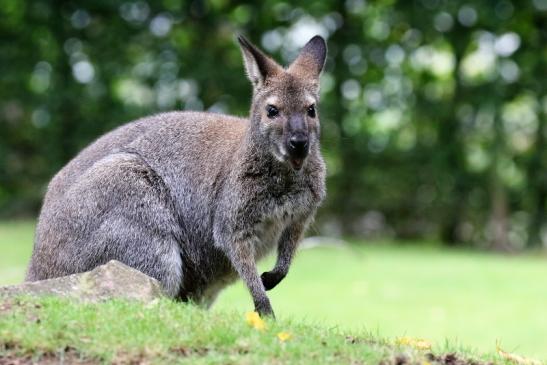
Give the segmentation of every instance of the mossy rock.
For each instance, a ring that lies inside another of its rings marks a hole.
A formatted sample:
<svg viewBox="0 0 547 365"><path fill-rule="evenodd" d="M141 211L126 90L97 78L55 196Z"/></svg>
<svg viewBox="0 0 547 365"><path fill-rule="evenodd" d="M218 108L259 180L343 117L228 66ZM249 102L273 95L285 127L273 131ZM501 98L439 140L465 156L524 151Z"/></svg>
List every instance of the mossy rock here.
<svg viewBox="0 0 547 365"><path fill-rule="evenodd" d="M116 298L148 302L165 295L159 282L153 278L116 260L113 260L88 272L34 282L27 282L17 285L0 287L0 297L27 296L55 296L72 298L85 301L94 302Z"/></svg>

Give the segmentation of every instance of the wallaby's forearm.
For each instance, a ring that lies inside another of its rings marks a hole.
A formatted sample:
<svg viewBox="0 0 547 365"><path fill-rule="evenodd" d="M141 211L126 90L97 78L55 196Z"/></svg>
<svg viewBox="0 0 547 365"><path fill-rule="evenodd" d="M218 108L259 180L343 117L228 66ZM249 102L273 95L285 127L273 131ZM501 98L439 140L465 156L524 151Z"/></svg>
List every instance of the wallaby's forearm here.
<svg viewBox="0 0 547 365"><path fill-rule="evenodd" d="M307 225L305 221L294 223L285 229L280 239L278 246L278 255L276 263L274 267L271 271L265 272L261 275L262 282L266 290L271 290L281 282L286 276L299 243L302 238L304 232Z"/></svg>
<svg viewBox="0 0 547 365"><path fill-rule="evenodd" d="M252 296L255 308L256 311L262 316L270 316L274 317L274 313L264 287L258 273L255 260L254 248L255 240L257 239L249 239L247 240L239 241L232 243L228 250L228 256L234 268L245 283Z"/></svg>

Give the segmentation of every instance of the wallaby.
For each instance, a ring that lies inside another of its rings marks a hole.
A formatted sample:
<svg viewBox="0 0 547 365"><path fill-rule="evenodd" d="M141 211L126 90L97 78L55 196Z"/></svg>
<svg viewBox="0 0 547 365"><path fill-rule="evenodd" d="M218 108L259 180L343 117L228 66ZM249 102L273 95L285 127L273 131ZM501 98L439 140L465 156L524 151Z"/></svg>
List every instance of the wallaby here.
<svg viewBox="0 0 547 365"><path fill-rule="evenodd" d="M49 184L38 222L34 248L26 279L34 281L87 271L114 259L156 278L170 297L209 306L222 288L231 283L239 276L247 286L253 298L255 309L261 316L274 314L266 291L272 289L286 276L298 243L325 195L325 166L320 153L319 139L320 127L317 106L319 99L319 77L325 62L326 46L323 38L315 36L306 44L292 64L286 70L240 35L239 41L248 77L254 86L249 119L202 112L168 112L137 120L109 132L87 147L61 170ZM255 262L277 247L278 254L275 268L259 276Z"/></svg>

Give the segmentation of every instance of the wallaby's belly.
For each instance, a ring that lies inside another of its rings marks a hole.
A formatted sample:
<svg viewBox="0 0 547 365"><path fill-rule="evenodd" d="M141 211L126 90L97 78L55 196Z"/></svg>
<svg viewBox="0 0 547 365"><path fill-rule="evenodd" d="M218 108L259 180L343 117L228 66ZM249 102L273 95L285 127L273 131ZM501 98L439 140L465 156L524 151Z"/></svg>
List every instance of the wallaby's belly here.
<svg viewBox="0 0 547 365"><path fill-rule="evenodd" d="M179 297L184 300L188 299L208 305L217 296L218 292L228 285L232 284L237 278L237 274L225 253L214 245L211 238L204 239L195 237L193 241L189 238L185 240L188 246L194 246L190 249L183 247L183 283ZM255 243L255 260L259 261L275 249L284 230L289 223L290 214L283 209L278 209L275 214L269 214L254 226L253 232L257 239ZM194 250L194 260L189 253L185 254L186 250ZM203 242L197 248L194 242ZM199 260L195 254L199 250Z"/></svg>
<svg viewBox="0 0 547 365"><path fill-rule="evenodd" d="M259 260L271 253L278 243L284 229L288 223L283 217L273 216L266 219L255 226L255 230L258 240L255 249L255 259Z"/></svg>

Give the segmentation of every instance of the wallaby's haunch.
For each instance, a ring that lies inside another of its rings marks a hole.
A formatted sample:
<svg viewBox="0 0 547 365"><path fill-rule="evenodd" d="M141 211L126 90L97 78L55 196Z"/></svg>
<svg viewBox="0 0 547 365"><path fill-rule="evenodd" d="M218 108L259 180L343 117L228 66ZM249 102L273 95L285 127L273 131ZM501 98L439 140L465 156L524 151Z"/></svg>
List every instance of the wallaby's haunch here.
<svg viewBox="0 0 547 365"><path fill-rule="evenodd" d="M103 136L84 150L59 172L49 185L38 223L34 249L26 280L39 280L87 271L112 259L118 260L159 280L167 293L174 298L210 305L220 290L240 276L252 295L256 310L262 315L274 315L266 291L275 287L286 275L298 243L325 194L325 167L320 152L318 111L319 77L326 58L326 43L317 35L309 41L292 64L284 69L241 36L239 40L248 76L254 86L249 120L216 114L192 112L170 112L141 119L125 125ZM255 262L275 247L279 251L275 268L259 276Z"/></svg>

